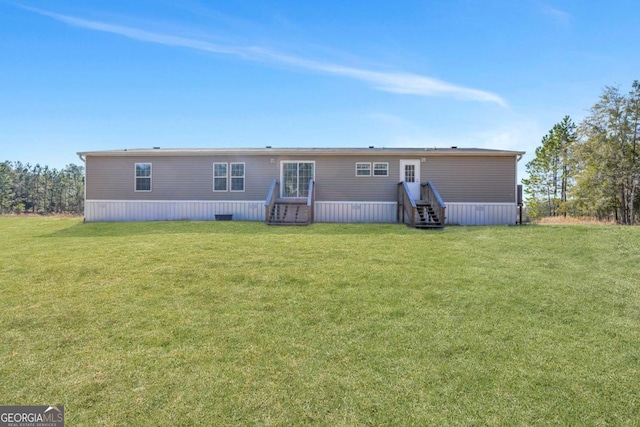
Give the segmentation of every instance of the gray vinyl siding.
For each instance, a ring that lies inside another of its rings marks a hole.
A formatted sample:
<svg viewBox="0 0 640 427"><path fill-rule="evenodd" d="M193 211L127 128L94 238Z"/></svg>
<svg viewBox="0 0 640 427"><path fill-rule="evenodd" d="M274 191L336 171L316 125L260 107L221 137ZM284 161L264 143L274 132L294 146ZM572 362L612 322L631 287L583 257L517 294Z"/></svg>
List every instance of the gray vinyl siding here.
<svg viewBox="0 0 640 427"><path fill-rule="evenodd" d="M426 181L430 180L434 183L442 198L446 202L489 203L499 203L504 202L515 203L516 177L516 170L517 166L515 157L467 156L449 156L444 157L427 157L425 162L421 164L421 178Z"/></svg>
<svg viewBox="0 0 640 427"><path fill-rule="evenodd" d="M88 156L86 160L87 182L87 200L265 200L272 179L279 175L279 165L271 163L268 156L226 156L140 157L94 157ZM218 162L245 162L245 192L213 192L213 164ZM152 163L152 192L136 192L134 188L135 163Z"/></svg>
<svg viewBox="0 0 640 427"><path fill-rule="evenodd" d="M316 200L321 201L397 201L397 186L399 178L399 164L398 159L383 158L376 156L367 157L351 156L334 157L324 156L318 156L314 158L296 158L281 156L278 161L290 160L309 161L315 161L316 193ZM356 162L372 162L389 163L389 176L385 177L379 176L372 176L364 177L355 175Z"/></svg>
<svg viewBox="0 0 640 427"><path fill-rule="evenodd" d="M445 202L496 203L510 202L515 204L516 170L516 158L508 156L467 156L397 157L387 157L375 156L367 157L324 157L316 161L317 200L338 201L397 201L397 187L400 177L399 163L401 159L424 159L420 164L420 179L422 183L433 181ZM389 177L355 177L355 162L389 162Z"/></svg>
<svg viewBox="0 0 640 427"><path fill-rule="evenodd" d="M421 182L433 181L445 202L515 202L516 170L515 156L427 156L423 157L405 156L307 155L281 156L275 155L175 156L134 156L128 157L86 156L87 200L177 200L238 201L265 200L271 183L275 179L280 179L281 162L285 160L315 161L316 201L374 201L395 202L397 198L397 185L399 181L399 160L404 159L425 159L421 164ZM213 164L219 162L245 162L245 192L213 192ZM135 163L152 163L152 192L134 192ZM360 177L355 175L355 162L389 162L389 175L385 177L376 176Z"/></svg>

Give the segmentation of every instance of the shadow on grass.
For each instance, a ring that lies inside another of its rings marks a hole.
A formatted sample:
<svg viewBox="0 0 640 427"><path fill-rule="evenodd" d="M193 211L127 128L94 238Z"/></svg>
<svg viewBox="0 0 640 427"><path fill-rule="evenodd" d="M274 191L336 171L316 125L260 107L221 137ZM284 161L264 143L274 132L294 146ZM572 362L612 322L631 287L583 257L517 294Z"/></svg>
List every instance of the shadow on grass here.
<svg viewBox="0 0 640 427"><path fill-rule="evenodd" d="M121 237L141 235L174 234L225 234L248 235L353 235L400 234L432 234L433 231L412 229L402 224L340 224L316 223L309 226L268 226L262 222L244 221L223 222L219 221L148 221L144 222L118 222L78 223L71 226L46 235L44 237L70 237L74 238L91 237Z"/></svg>

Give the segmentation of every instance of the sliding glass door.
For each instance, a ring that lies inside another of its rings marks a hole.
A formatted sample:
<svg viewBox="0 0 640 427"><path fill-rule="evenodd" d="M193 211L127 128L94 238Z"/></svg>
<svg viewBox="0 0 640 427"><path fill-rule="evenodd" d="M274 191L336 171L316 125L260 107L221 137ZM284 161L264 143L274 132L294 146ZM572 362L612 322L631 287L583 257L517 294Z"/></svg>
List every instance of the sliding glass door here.
<svg viewBox="0 0 640 427"><path fill-rule="evenodd" d="M301 197L308 197L309 181L314 178L315 171L314 162L310 161L283 161L282 166L281 187L282 197L288 197L292 198Z"/></svg>

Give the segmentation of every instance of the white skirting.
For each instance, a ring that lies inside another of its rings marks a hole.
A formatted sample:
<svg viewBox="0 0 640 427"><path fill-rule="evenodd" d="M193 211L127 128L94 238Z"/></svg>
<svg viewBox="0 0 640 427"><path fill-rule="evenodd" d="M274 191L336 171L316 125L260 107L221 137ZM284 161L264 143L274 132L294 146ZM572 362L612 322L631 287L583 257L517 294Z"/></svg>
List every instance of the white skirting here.
<svg viewBox="0 0 640 427"><path fill-rule="evenodd" d="M233 220L263 221L265 218L264 201L140 201L106 200L86 200L85 205L85 221L156 221L179 220L215 220L215 215L226 214L233 214Z"/></svg>
<svg viewBox="0 0 640 427"><path fill-rule="evenodd" d="M155 221L178 220L215 220L215 215L233 214L233 220L265 221L264 201L146 201L112 200L86 200L85 205L85 221ZM353 202L315 201L315 222L355 223L395 223L397 219L397 202ZM514 225L517 220L517 207L515 203L447 203L446 225Z"/></svg>
<svg viewBox="0 0 640 427"><path fill-rule="evenodd" d="M517 205L514 203L456 203L446 202L446 224L453 225L515 225L517 221Z"/></svg>
<svg viewBox="0 0 640 427"><path fill-rule="evenodd" d="M314 214L316 222L353 223L393 223L397 222L397 202L345 202L323 201L316 201Z"/></svg>

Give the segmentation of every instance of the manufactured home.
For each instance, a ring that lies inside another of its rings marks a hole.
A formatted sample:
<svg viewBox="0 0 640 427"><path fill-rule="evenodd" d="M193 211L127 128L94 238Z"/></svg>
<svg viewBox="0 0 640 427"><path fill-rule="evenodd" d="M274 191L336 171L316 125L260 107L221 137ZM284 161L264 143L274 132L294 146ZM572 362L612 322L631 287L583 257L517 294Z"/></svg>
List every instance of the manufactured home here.
<svg viewBox="0 0 640 427"><path fill-rule="evenodd" d="M239 149L132 149L84 152L77 153L86 165L85 221L203 220L237 220L264 221L268 224L308 224L312 222L340 222L405 223L418 228L440 228L448 224L475 225L515 224L517 220L517 163L525 152L500 150L457 148L265 148Z"/></svg>

